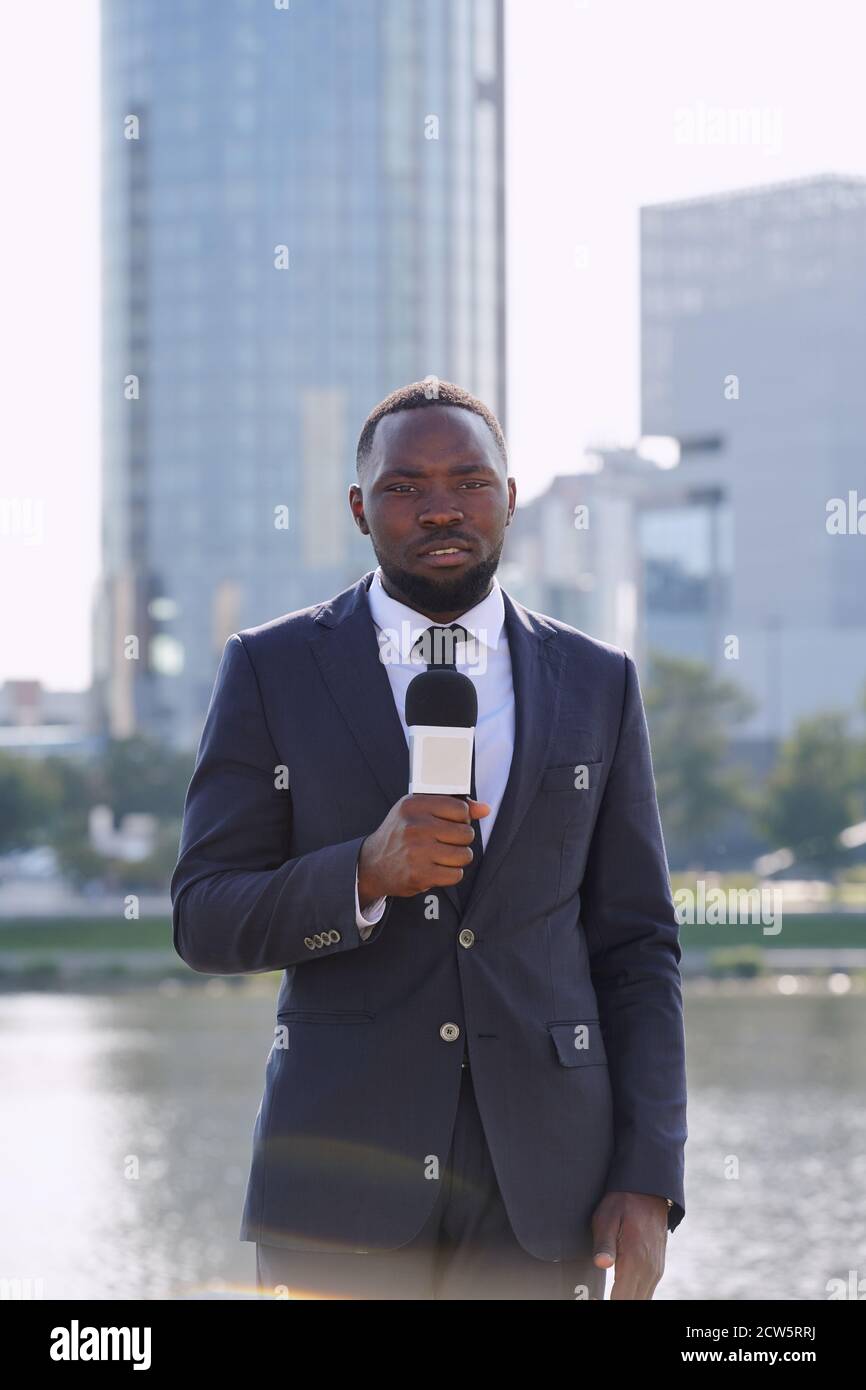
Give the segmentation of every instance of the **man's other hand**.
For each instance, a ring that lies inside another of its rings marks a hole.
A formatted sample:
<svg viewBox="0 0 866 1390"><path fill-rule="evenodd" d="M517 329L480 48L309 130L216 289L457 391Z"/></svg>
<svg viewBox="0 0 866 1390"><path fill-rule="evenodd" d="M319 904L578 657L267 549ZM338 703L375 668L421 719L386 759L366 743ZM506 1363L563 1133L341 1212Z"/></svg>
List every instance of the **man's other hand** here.
<svg viewBox="0 0 866 1390"><path fill-rule="evenodd" d="M615 1281L610 1296L611 1300L650 1300L664 1270L667 1235L668 1206L664 1197L637 1193L611 1192L605 1194L594 1213L592 1222L594 1261L597 1267L606 1269L615 1264Z"/></svg>

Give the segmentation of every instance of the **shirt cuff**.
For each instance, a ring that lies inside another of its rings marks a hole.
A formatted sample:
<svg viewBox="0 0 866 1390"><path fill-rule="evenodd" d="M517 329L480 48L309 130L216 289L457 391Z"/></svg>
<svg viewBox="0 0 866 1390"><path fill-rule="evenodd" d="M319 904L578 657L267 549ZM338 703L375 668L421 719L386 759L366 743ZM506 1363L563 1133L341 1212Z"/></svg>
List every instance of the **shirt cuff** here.
<svg viewBox="0 0 866 1390"><path fill-rule="evenodd" d="M356 921L360 934L363 940L367 939L373 926L380 920L384 913L387 903L387 896L382 896L368 907L365 913L361 910L358 893L358 871L356 866L355 887L355 899Z"/></svg>

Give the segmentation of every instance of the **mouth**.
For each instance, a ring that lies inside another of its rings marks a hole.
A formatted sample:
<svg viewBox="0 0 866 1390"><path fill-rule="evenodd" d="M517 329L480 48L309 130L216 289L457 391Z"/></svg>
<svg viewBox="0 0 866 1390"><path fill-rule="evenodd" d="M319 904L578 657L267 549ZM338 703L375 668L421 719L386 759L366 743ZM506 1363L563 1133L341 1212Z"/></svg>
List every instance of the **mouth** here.
<svg viewBox="0 0 866 1390"><path fill-rule="evenodd" d="M430 547L420 552L418 558L426 565L436 568L451 567L458 566L466 562L470 554L470 548L462 542L453 543Z"/></svg>

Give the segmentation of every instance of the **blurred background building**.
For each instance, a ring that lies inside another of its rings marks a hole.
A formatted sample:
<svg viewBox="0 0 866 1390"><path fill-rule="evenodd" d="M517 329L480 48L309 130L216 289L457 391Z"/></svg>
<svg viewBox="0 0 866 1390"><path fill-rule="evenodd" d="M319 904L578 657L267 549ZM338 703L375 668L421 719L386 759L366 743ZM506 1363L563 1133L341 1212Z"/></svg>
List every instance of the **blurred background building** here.
<svg viewBox="0 0 866 1390"><path fill-rule="evenodd" d="M642 437L633 450L601 449L577 466L591 470L563 476L516 517L509 549L513 580L533 605L645 658L651 650L696 659L741 685L755 706L739 733L741 740L769 745L790 734L797 721L829 706L858 707L866 681L866 534L828 530L828 501L848 501L852 477L865 479L866 398L861 379L866 350L866 180L830 175L644 208L641 221Z"/></svg>
<svg viewBox="0 0 866 1390"><path fill-rule="evenodd" d="M642 215L642 432L676 436L682 444L682 465L664 478L665 504L643 520L643 541L653 582L647 593L647 639L723 665L757 700L750 732L776 737L789 733L796 719L828 704L856 705L866 679L866 547L863 536L827 532L827 501L847 497L852 478L866 479L863 463L866 417L861 365L866 355L866 180L828 176L646 208ZM739 659L726 660L721 639L731 633L739 639Z"/></svg>
<svg viewBox="0 0 866 1390"><path fill-rule="evenodd" d="M395 387L431 374L458 381L487 401L506 424L502 0L456 0L416 7L408 24L405 0L296 0L290 7L110 0L102 8L104 297L103 314L103 569L94 622L96 725L116 738L145 731L176 747L196 745L224 641L231 632L319 600L352 582L370 563L369 544L351 524L347 498L358 432L370 408Z"/></svg>
<svg viewBox="0 0 866 1390"><path fill-rule="evenodd" d="M101 746L101 740L89 732L89 696L87 691L59 691L46 689L39 680L7 680L0 687L0 751L21 756L39 757L53 753L91 753Z"/></svg>
<svg viewBox="0 0 866 1390"><path fill-rule="evenodd" d="M651 496L659 469L633 449L600 449L576 461L576 471L556 477L550 487L533 501L518 507L508 535L507 565L502 568L502 580L530 607L553 616L596 637L627 649L638 657L642 644L640 617L643 577L641 559L637 547L637 519L642 503Z"/></svg>

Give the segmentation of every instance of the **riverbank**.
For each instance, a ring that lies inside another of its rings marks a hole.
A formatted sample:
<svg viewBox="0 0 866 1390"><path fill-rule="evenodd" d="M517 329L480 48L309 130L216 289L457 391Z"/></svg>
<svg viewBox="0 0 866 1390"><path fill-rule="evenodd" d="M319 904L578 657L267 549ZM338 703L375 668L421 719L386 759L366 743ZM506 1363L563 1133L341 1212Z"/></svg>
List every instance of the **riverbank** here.
<svg viewBox="0 0 866 1390"><path fill-rule="evenodd" d="M201 985L215 979L190 970L173 949L170 919L160 915L134 921L100 918L32 918L0 921L0 989L61 988L93 981L107 984L172 981ZM825 977L847 973L852 981L866 980L866 913L788 914L776 935L765 935L761 925L744 923L682 925L680 933L683 977L690 979L745 980L789 975ZM229 977L233 982L247 977Z"/></svg>

